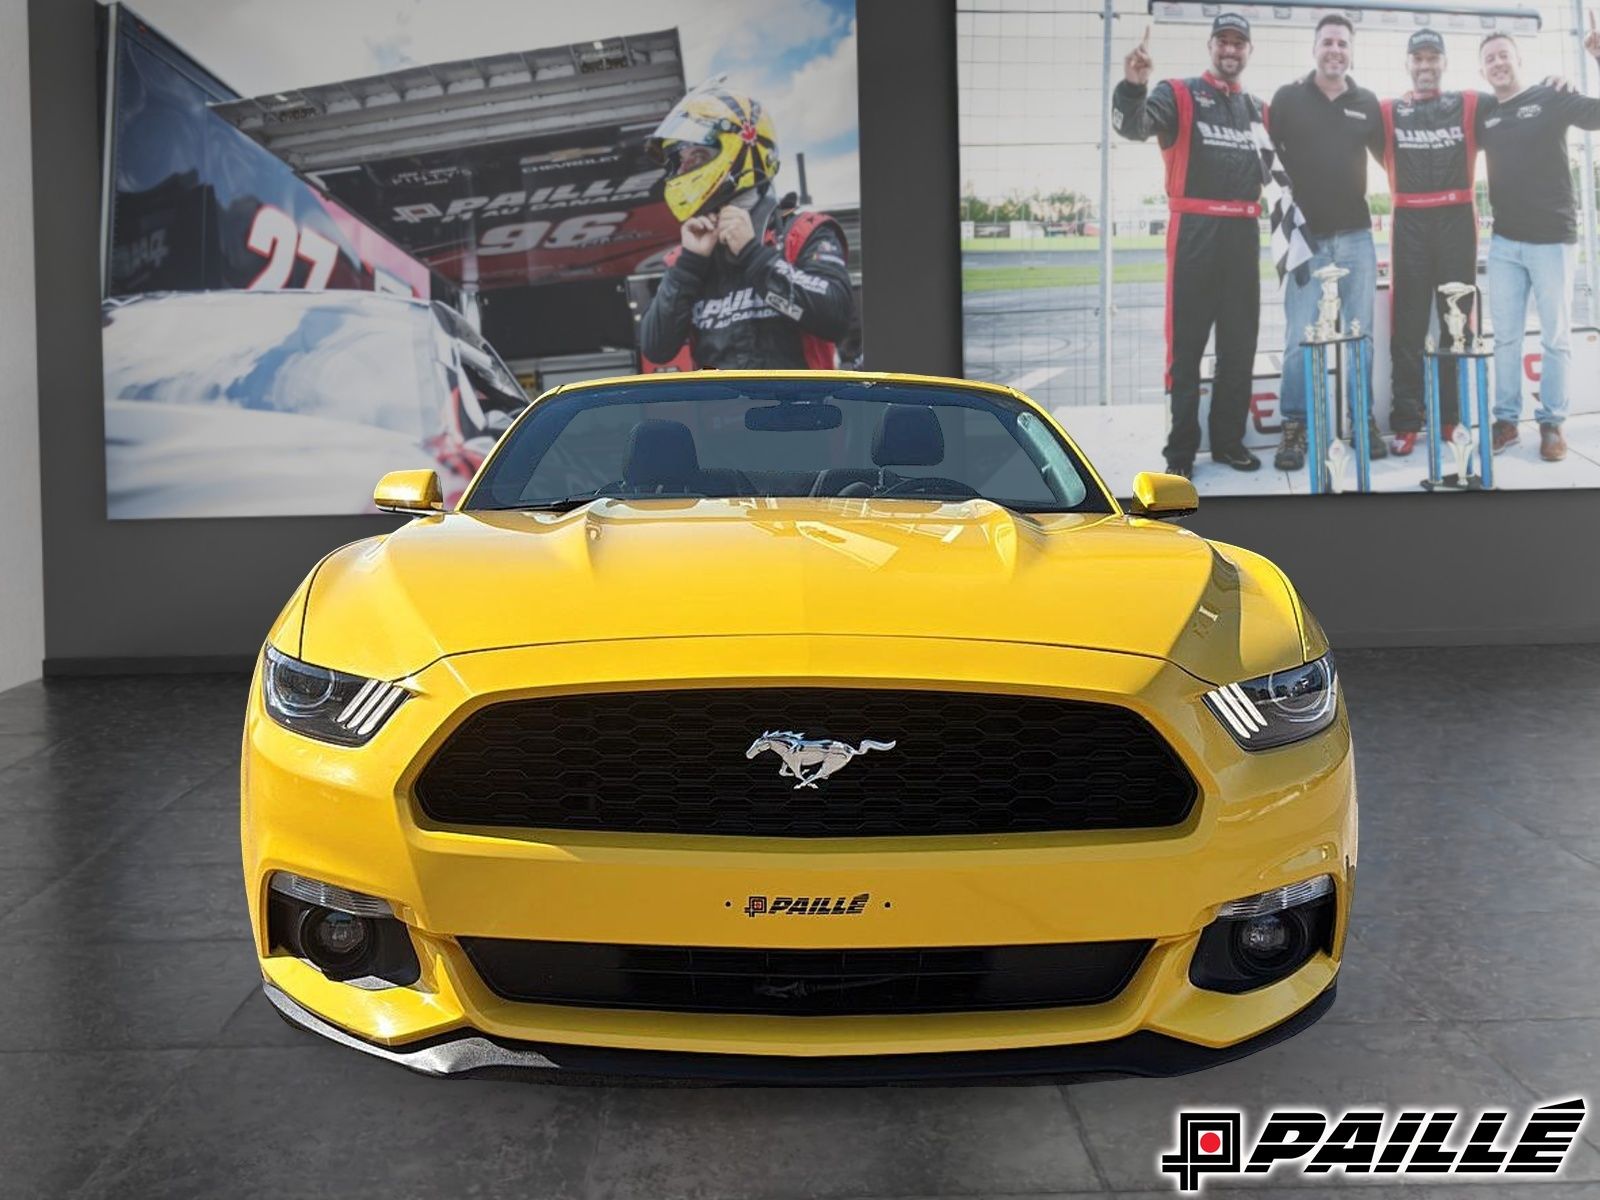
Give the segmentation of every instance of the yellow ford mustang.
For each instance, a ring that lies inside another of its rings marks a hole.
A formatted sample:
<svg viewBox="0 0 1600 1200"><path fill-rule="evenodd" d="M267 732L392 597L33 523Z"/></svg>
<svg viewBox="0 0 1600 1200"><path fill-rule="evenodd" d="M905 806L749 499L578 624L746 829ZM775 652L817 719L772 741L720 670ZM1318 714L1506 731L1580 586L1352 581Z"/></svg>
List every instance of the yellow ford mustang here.
<svg viewBox="0 0 1600 1200"><path fill-rule="evenodd" d="M444 512L431 472L397 472L378 485L378 506L416 515L402 530L339 548L314 568L271 629L252 688L241 773L244 876L267 997L288 1020L356 1049L433 1074L498 1073L852 1083L952 1078L1177 1073L1240 1056L1303 1029L1331 1005L1350 906L1358 834L1351 738L1323 631L1270 562L1163 522L1196 506L1186 479L1142 474L1125 512L1051 417L1012 389L955 380L841 373L723 372L620 379L560 387L532 404L503 436L455 510Z"/></svg>

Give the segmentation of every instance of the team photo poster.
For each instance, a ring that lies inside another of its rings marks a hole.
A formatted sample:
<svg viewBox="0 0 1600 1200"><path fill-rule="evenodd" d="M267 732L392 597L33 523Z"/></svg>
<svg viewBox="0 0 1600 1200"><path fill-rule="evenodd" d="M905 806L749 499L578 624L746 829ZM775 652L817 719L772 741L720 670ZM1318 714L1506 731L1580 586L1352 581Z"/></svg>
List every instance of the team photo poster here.
<svg viewBox="0 0 1600 1200"><path fill-rule="evenodd" d="M1595 178L1589 130L1600 129L1600 31L1575 3L1207 4L1163 0L960 0L957 11L964 365L969 377L1010 383L1047 404L1118 488L1143 469L1188 474L1202 496L1600 487L1600 319L1596 291Z"/></svg>

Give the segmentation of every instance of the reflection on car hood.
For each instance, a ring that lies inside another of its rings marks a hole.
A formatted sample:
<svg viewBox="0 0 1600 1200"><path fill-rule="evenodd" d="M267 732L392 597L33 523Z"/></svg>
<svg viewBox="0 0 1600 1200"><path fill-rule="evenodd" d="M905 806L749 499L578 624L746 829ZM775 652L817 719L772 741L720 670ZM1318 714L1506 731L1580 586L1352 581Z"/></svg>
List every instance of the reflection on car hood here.
<svg viewBox="0 0 1600 1200"><path fill-rule="evenodd" d="M942 637L1088 647L1171 659L1205 680L1234 680L1297 663L1303 649L1296 610L1282 576L1256 556L1222 551L1174 525L1106 515L1023 516L987 502L798 500L600 500L570 513L482 512L421 519L389 536L347 546L324 562L310 588L301 653L309 661L382 678L399 678L442 656L486 648L617 639L760 634Z"/></svg>

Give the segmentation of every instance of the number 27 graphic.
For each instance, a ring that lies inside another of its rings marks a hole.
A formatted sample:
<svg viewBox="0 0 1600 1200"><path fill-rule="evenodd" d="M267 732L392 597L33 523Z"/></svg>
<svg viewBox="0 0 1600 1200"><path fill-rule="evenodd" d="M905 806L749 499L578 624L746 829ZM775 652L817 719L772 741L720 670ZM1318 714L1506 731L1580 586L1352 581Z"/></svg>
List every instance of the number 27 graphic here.
<svg viewBox="0 0 1600 1200"><path fill-rule="evenodd" d="M249 286L249 290L278 290L286 287L297 259L305 259L311 267L304 287L313 290L325 288L339 257L339 248L334 242L310 229L298 226L289 214L271 205L262 205L254 218L246 242L247 248L269 260Z"/></svg>

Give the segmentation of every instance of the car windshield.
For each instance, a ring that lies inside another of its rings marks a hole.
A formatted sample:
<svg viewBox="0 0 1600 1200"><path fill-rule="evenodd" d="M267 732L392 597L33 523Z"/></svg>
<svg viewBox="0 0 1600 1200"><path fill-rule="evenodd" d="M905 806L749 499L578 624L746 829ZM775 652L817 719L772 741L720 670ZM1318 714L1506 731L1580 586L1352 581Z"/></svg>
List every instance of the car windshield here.
<svg viewBox="0 0 1600 1200"><path fill-rule="evenodd" d="M700 378L623 383L561 392L538 403L506 436L462 506L470 510L574 507L598 498L685 497L858 497L958 501L980 498L1028 512L1111 512L1112 504L1071 449L1033 409L1007 396L987 390L875 380Z"/></svg>

